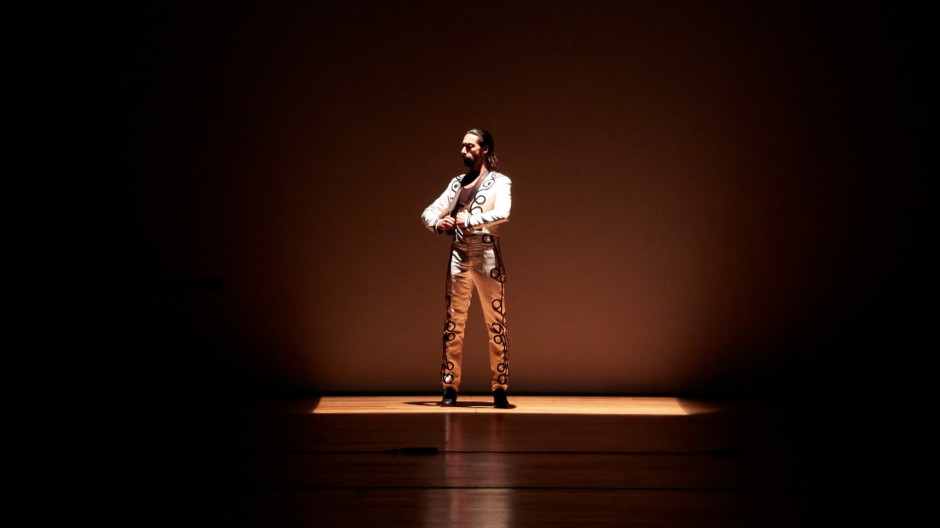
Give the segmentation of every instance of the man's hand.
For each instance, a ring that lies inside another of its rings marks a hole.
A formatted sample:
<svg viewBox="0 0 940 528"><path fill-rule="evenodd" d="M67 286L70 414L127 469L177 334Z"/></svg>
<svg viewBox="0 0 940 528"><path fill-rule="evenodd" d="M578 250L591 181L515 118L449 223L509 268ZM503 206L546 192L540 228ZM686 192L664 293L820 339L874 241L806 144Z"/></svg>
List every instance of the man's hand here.
<svg viewBox="0 0 940 528"><path fill-rule="evenodd" d="M466 221L470 214L466 211L462 210L457 214L455 221L461 226L466 226Z"/></svg>
<svg viewBox="0 0 940 528"><path fill-rule="evenodd" d="M455 225L455 218L448 215L440 219L436 227L440 231L447 231L453 229Z"/></svg>

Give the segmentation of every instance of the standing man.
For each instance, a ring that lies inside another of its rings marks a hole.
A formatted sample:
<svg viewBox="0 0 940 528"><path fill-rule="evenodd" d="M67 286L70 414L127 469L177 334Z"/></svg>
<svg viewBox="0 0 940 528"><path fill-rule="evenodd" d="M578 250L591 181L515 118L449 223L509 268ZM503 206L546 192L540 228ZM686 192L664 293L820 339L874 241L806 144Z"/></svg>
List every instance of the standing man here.
<svg viewBox="0 0 940 528"><path fill-rule="evenodd" d="M488 131L474 128L468 131L462 140L461 157L469 171L452 179L443 192L421 215L422 220L431 231L452 236L451 252L446 281L446 319L443 332L443 350L441 378L444 391L441 406L455 406L461 380L461 366L465 326L474 288L479 296L488 335L494 406L498 408L510 407L507 397L509 366L505 295L506 274L501 257L498 233L499 226L508 220L511 206L511 179L497 171L498 165L493 138Z"/></svg>

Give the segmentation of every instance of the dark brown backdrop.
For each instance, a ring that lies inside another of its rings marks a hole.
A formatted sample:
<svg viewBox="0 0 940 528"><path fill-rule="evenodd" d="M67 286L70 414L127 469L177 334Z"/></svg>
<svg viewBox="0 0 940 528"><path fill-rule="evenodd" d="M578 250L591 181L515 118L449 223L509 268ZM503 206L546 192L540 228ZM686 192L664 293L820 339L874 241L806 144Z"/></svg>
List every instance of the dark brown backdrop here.
<svg viewBox="0 0 940 528"><path fill-rule="evenodd" d="M920 175L916 129L923 119L917 100L922 35L916 14L874 3L794 7L788 2L424 2L232 2L147 6L100 2L77 18L75 100L80 182L74 189L91 228L81 234L94 285L86 293L100 355L82 360L123 369L126 382L184 380L238 389L334 392L437 392L447 241L424 230L418 214L462 168L457 152L464 130L479 126L493 131L504 171L514 180L514 209L505 233L513 391L517 393L762 393L888 383L887 365L910 353L907 302L919 286L915 231L925 212L914 204ZM482 317L475 307L468 328L465 391L488 391Z"/></svg>

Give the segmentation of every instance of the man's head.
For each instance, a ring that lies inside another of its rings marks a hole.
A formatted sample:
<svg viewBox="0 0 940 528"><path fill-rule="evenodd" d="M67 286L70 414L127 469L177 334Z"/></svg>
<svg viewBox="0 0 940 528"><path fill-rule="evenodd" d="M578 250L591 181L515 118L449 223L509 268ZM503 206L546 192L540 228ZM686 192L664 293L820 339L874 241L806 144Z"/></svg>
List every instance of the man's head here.
<svg viewBox="0 0 940 528"><path fill-rule="evenodd" d="M475 128L470 130L466 133L462 143L461 154L465 165L472 170L479 170L485 165L488 170L494 171L498 169L498 161L495 152L495 145L492 136L488 131L479 128Z"/></svg>

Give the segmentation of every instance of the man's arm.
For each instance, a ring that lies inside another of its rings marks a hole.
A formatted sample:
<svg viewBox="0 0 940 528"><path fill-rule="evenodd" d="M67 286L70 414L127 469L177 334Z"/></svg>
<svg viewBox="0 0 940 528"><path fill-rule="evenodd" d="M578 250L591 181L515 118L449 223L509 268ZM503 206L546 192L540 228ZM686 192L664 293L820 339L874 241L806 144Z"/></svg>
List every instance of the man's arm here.
<svg viewBox="0 0 940 528"><path fill-rule="evenodd" d="M444 232L454 227L455 219L449 215L448 209L457 189L459 189L459 181L453 180L439 197L422 212L421 217L423 224L430 230L439 233Z"/></svg>

